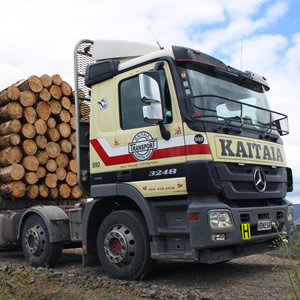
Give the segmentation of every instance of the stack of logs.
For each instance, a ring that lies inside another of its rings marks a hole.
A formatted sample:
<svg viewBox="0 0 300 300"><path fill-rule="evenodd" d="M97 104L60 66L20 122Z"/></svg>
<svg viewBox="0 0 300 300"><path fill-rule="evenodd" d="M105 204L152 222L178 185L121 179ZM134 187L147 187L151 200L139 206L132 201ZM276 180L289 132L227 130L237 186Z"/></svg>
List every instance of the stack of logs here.
<svg viewBox="0 0 300 300"><path fill-rule="evenodd" d="M82 197L82 193L77 183L76 144L76 131L74 96L71 86L66 82L62 80L60 75L44 75L40 77L32 76L15 84L0 92L0 195L8 199L22 198L31 199L50 199L54 200L67 199L78 199Z"/></svg>

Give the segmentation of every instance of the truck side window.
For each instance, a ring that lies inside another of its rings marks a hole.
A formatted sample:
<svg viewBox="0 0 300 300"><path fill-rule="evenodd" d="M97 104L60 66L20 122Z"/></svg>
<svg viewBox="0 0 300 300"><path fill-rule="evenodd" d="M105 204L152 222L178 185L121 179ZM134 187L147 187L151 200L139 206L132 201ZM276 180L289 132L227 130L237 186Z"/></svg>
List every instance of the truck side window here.
<svg viewBox="0 0 300 300"><path fill-rule="evenodd" d="M128 129L144 127L149 126L153 126L153 124L144 121L143 116L143 108L141 108L145 105L141 100L138 76L137 76L124 80L120 84L119 96L120 98L120 118L121 128L125 130ZM166 76L164 70L160 70L160 76L162 92L162 99L164 114L164 123L172 123L171 103L171 99L167 82Z"/></svg>

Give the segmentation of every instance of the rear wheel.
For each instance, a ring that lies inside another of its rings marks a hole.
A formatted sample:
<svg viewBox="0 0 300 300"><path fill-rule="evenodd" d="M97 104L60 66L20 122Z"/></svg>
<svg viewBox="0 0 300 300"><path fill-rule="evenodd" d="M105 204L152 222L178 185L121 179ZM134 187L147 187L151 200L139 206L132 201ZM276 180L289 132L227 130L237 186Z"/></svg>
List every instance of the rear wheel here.
<svg viewBox="0 0 300 300"><path fill-rule="evenodd" d="M131 280L142 278L151 269L152 261L150 255L150 243L149 236L145 222L141 215L134 211L116 211L107 216L103 221L99 229L97 239L97 249L99 259L104 270L111 276L115 278Z"/></svg>
<svg viewBox="0 0 300 300"><path fill-rule="evenodd" d="M29 263L32 267L47 266L51 266L55 264L58 260L61 254L62 250L62 243L51 243L49 237L49 233L47 227L45 223L40 216L36 215L31 215L25 222L22 233L22 247L25 258Z"/></svg>

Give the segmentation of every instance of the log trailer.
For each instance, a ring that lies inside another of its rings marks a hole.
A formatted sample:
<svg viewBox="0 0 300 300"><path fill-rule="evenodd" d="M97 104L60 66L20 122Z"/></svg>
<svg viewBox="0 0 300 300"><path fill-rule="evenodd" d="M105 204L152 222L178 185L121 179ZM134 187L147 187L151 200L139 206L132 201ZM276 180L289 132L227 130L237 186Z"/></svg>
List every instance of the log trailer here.
<svg viewBox="0 0 300 300"><path fill-rule="evenodd" d="M22 246L26 260L33 266L44 266L56 264L63 247L82 247L84 265L100 263L110 276L122 279L138 279L148 272L153 262L178 260L211 263L223 262L239 257L270 250L274 242L293 231L293 207L285 195L293 190L292 171L287 165L281 136L288 134L287 116L271 110L266 95L269 87L265 78L249 71L243 72L226 65L221 61L202 52L183 47L174 46L169 49L161 49L148 45L123 41L83 40L76 45L74 54L77 128L77 160L78 180L83 191L89 198L79 204L68 206L49 205L39 202L10 201L0 198L0 248Z"/></svg>

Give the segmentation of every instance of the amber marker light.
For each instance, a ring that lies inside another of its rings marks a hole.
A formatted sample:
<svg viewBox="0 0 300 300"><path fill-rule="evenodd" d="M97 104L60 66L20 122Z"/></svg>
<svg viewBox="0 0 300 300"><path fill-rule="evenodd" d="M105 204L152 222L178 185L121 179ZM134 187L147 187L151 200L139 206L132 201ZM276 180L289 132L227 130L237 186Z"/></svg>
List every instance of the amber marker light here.
<svg viewBox="0 0 300 300"><path fill-rule="evenodd" d="M199 214L197 213L190 213L189 212L188 217L190 221L194 221L199 220Z"/></svg>

